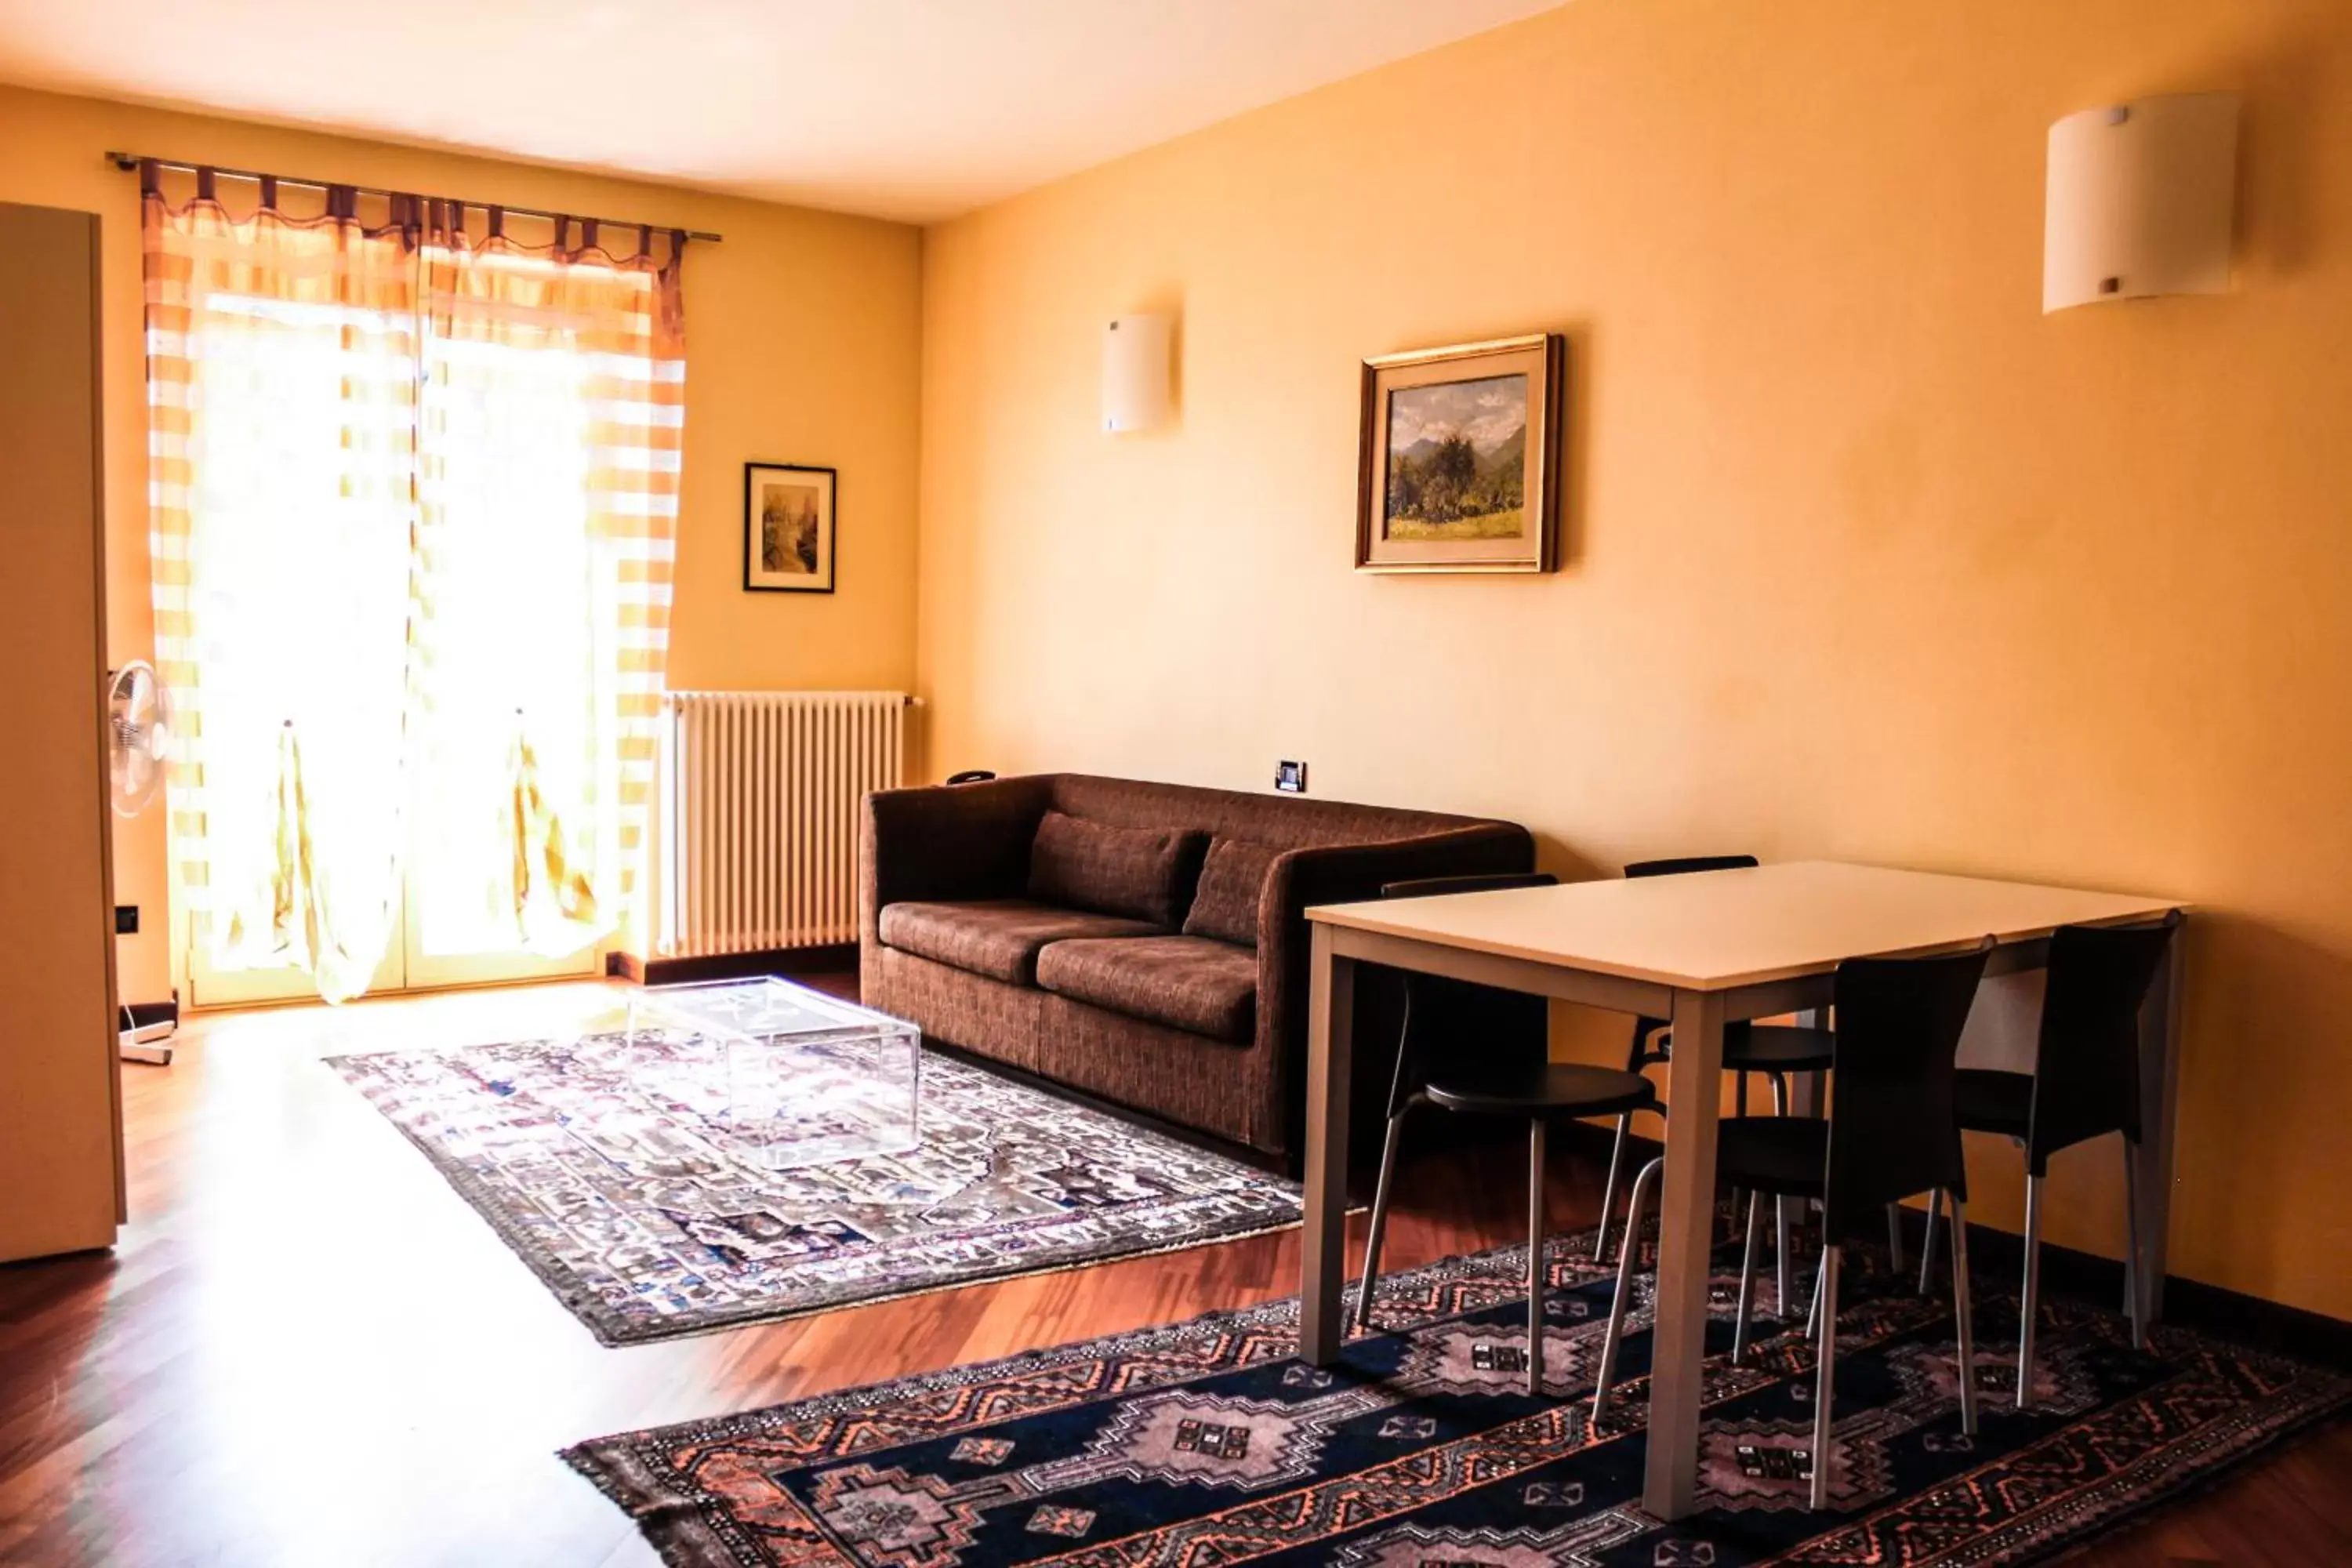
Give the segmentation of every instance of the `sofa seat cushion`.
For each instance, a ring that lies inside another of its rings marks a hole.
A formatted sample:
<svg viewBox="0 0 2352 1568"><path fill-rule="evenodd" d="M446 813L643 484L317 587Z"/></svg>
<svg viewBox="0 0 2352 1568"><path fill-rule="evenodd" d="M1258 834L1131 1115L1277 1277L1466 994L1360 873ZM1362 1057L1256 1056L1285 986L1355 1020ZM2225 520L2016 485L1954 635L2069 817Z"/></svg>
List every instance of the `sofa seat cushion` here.
<svg viewBox="0 0 2352 1568"><path fill-rule="evenodd" d="M1255 949L1203 938L1178 935L1108 940L1060 940L1046 946L1036 960L1036 983L1046 990L1129 1016L1166 1025L1229 1043L1245 1045L1254 1039L1259 964Z"/></svg>
<svg viewBox="0 0 2352 1568"><path fill-rule="evenodd" d="M1165 928L1130 919L1058 907L1027 900L992 900L962 901L900 901L881 909L877 931L884 944L962 970L1015 984L1035 984L1039 952L1052 943L1067 939L1147 938L1165 934Z"/></svg>

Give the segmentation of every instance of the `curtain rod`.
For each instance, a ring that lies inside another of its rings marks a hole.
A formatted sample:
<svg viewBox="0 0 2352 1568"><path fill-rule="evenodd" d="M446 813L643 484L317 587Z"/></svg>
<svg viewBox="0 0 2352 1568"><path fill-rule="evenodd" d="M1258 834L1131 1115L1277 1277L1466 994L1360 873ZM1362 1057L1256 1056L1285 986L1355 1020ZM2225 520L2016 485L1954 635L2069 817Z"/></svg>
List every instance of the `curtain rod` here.
<svg viewBox="0 0 2352 1568"><path fill-rule="evenodd" d="M193 174L207 167L217 177L253 182L273 179L278 184L324 191L339 187L373 196L419 195L423 193L398 191L373 186L292 176L266 174L261 172L212 165L108 151L104 157L121 172L135 173L142 162L152 162L157 167ZM676 226L601 218L507 204L469 201L463 205L487 209L496 205L508 215L554 221L566 218L621 229L652 228L656 233L672 233ZM684 230L687 238L702 243L723 242L721 234L697 230Z"/></svg>

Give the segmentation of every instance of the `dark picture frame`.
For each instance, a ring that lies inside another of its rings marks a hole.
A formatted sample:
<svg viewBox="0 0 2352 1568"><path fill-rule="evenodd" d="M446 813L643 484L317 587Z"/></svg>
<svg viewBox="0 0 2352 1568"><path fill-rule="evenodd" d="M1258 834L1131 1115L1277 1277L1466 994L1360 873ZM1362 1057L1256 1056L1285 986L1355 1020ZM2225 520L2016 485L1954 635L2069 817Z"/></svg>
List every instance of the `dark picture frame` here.
<svg viewBox="0 0 2352 1568"><path fill-rule="evenodd" d="M743 587L746 592L834 593L836 584L835 561L838 475L834 468L789 463L745 462L743 489Z"/></svg>
<svg viewBox="0 0 2352 1568"><path fill-rule="evenodd" d="M1359 502L1353 562L1357 571L1400 574L1529 574L1556 569L1563 441L1565 340L1560 333L1536 333L1370 358L1362 363Z"/></svg>

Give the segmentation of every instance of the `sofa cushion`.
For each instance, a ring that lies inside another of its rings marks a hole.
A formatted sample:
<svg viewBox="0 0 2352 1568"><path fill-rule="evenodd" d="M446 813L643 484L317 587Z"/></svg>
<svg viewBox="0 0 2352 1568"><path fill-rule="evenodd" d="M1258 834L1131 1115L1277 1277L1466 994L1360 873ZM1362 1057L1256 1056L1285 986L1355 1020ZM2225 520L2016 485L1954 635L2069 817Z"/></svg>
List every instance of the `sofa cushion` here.
<svg viewBox="0 0 2352 1568"><path fill-rule="evenodd" d="M1253 946L1259 941L1259 901L1265 879L1278 850L1276 847L1218 837L1211 841L1192 904L1182 927L1183 933Z"/></svg>
<svg viewBox="0 0 2352 1568"><path fill-rule="evenodd" d="M1184 916L1207 837L1196 830L1171 828L1122 828L1048 810L1042 818L1033 841L1027 891L1040 902L1140 920L1173 929Z"/></svg>
<svg viewBox="0 0 2352 1568"><path fill-rule="evenodd" d="M1131 938L1166 935L1166 928L1119 917L1053 906L1024 899L937 902L904 901L886 906L878 914L878 934L885 944L965 971L1017 984L1034 984L1039 952L1049 943L1070 938Z"/></svg>
<svg viewBox="0 0 2352 1568"><path fill-rule="evenodd" d="M1254 949L1200 937L1177 935L1110 940L1061 940L1047 945L1036 959L1036 984L1049 991L1126 1015L1235 1044L1250 1044L1255 1032L1258 960Z"/></svg>

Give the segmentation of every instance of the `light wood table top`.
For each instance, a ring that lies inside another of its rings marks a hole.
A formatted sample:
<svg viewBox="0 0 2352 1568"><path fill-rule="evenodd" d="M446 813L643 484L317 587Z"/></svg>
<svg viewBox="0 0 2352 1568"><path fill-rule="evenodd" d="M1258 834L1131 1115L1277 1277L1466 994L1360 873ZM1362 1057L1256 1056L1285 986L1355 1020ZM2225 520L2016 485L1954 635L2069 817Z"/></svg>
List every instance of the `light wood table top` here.
<svg viewBox="0 0 2352 1568"><path fill-rule="evenodd" d="M2043 937L2061 924L2115 923L2158 918L2184 903L2162 897L2103 892L1824 861L1801 861L1741 869L1570 883L1549 887L1321 906L1306 910L1310 921L1696 991L1717 991L1823 973L1845 958L1931 952L1970 944L1990 933L2005 943Z"/></svg>

